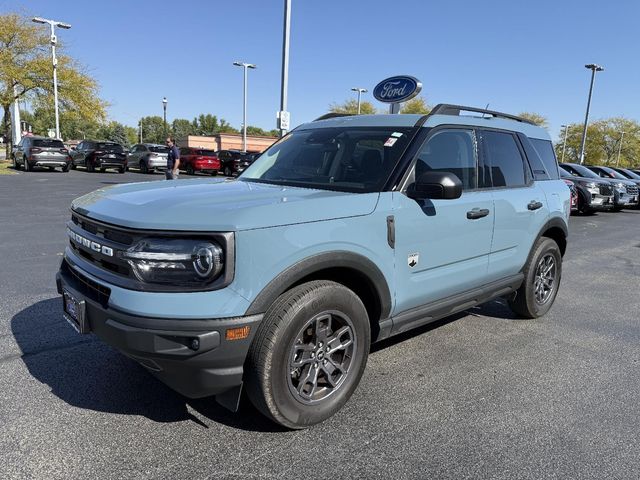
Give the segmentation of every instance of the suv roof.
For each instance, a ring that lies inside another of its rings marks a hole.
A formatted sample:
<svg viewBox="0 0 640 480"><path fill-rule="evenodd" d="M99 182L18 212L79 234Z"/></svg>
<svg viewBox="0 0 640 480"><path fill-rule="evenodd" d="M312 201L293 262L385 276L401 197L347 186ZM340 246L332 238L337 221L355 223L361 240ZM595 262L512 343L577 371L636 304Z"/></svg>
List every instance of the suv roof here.
<svg viewBox="0 0 640 480"><path fill-rule="evenodd" d="M312 122L301 125L298 129L328 128L348 125L356 127L376 126L409 127L419 126L432 127L445 124L464 125L502 129L520 132L532 138L551 140L547 130L534 124L528 120L509 114L479 108L445 104L438 104L429 115L413 114L390 114L358 115L330 114L324 115ZM462 112L470 112L482 115L461 115Z"/></svg>

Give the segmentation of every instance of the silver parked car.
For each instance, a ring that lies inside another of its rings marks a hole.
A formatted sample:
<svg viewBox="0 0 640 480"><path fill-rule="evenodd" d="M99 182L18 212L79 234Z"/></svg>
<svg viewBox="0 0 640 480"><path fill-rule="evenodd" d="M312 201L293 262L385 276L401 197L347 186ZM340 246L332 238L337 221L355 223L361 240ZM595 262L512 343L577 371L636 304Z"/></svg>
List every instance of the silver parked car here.
<svg viewBox="0 0 640 480"><path fill-rule="evenodd" d="M15 148L12 156L14 169L18 169L21 165L25 171L30 171L35 167L47 167L52 170L59 166L63 171L67 172L71 162L71 158L68 150L61 140L43 137L29 136L24 136Z"/></svg>
<svg viewBox="0 0 640 480"><path fill-rule="evenodd" d="M143 144L137 144L132 147L127 157L128 168L135 168L139 169L141 173L149 173L158 170L166 170L169 148L163 145L145 143Z"/></svg>

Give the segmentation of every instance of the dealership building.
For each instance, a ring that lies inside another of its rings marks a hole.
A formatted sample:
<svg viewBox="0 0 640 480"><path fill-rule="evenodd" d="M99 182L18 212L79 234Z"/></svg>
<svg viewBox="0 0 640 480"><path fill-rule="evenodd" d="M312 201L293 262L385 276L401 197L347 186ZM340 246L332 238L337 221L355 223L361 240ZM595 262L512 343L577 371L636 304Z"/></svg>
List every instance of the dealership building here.
<svg viewBox="0 0 640 480"><path fill-rule="evenodd" d="M216 151L223 150L243 150L243 138L241 134L220 133L212 136L201 136L189 135L176 138L176 144L180 147L202 148ZM262 152L277 140L277 137L257 136L251 136L247 135L247 152Z"/></svg>

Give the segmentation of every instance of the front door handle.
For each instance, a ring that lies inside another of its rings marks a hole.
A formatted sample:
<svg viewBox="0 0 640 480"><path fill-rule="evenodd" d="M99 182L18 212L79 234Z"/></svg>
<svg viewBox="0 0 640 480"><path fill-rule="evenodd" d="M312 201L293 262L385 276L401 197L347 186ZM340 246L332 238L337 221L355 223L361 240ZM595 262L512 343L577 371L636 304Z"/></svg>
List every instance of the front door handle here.
<svg viewBox="0 0 640 480"><path fill-rule="evenodd" d="M486 216L490 213L489 209L483 209L475 208L467 212L467 218L472 220L481 218Z"/></svg>
<svg viewBox="0 0 640 480"><path fill-rule="evenodd" d="M542 207L543 205L543 203L538 201L531 201L527 206L528 209L532 211L536 210Z"/></svg>

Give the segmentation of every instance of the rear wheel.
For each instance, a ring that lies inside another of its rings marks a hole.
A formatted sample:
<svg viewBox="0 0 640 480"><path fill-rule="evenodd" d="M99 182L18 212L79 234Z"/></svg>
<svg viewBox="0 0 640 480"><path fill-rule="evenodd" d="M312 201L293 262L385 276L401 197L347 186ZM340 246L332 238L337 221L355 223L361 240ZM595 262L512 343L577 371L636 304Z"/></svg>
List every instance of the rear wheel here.
<svg viewBox="0 0 640 480"><path fill-rule="evenodd" d="M186 168L186 173L189 175L194 175L195 173L193 166L190 163Z"/></svg>
<svg viewBox="0 0 640 480"><path fill-rule="evenodd" d="M225 166L224 171L224 175L231 178L232 174L231 170L229 166Z"/></svg>
<svg viewBox="0 0 640 480"><path fill-rule="evenodd" d="M580 194L578 196L578 211L583 214L589 214L593 213L593 211L589 206L585 198Z"/></svg>
<svg viewBox="0 0 640 480"><path fill-rule="evenodd" d="M523 272L524 276L523 285L515 292L515 297L509 300L509 305L514 312L525 318L536 318L546 314L553 304L557 295L561 278L562 268L562 257L557 242L547 237L541 237L535 244Z"/></svg>
<svg viewBox="0 0 640 480"><path fill-rule="evenodd" d="M120 174L124 174L126 170L126 168L124 167L120 167L118 170L118 171Z"/></svg>
<svg viewBox="0 0 640 480"><path fill-rule="evenodd" d="M70 165L68 162L67 164L63 166L61 170L63 171L61 172L65 172L65 173L69 171Z"/></svg>
<svg viewBox="0 0 640 480"><path fill-rule="evenodd" d="M140 172L144 174L147 174L149 171L148 167L145 161L143 160L141 160L139 166Z"/></svg>
<svg viewBox="0 0 640 480"><path fill-rule="evenodd" d="M245 371L248 396L259 411L272 420L288 428L297 429L304 428L326 420L338 411L348 400L357 387L367 362L370 340L370 326L366 310L359 297L349 289L338 283L327 281L313 281L301 285L281 295L267 311L250 348Z"/></svg>

